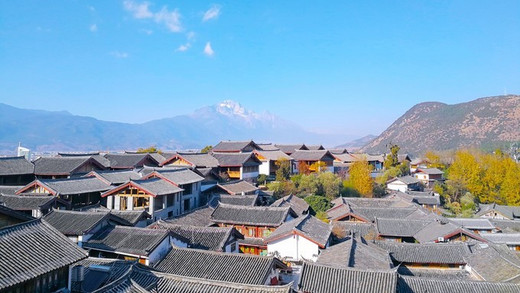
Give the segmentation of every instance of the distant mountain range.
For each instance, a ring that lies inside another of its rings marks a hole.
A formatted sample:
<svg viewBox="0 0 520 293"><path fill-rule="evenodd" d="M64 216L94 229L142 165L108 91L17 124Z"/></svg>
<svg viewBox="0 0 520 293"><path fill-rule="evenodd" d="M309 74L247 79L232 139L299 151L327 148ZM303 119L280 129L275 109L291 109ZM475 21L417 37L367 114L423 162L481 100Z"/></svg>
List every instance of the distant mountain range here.
<svg viewBox="0 0 520 293"><path fill-rule="evenodd" d="M361 151L376 153L388 151L387 145L391 143L399 145L402 153L420 154L430 150L446 150L467 147L474 147L488 149L505 146L512 142L520 141L520 96L516 95L488 97L464 103L449 105L437 102L429 102L417 104L398 119L380 135L365 146Z"/></svg>
<svg viewBox="0 0 520 293"><path fill-rule="evenodd" d="M354 151L358 150L366 145L376 138L378 136L372 135L368 135L337 146L334 148L345 148L350 151Z"/></svg>
<svg viewBox="0 0 520 293"><path fill-rule="evenodd" d="M203 107L187 115L181 115L165 119L155 120L140 124L120 123L103 121L88 117L73 115L65 111L57 112L21 109L0 103L0 153L7 154L12 154L19 142L24 146L38 152L55 151L110 151L133 150L154 145L163 150L175 150L198 149L208 145L214 145L221 140L247 140L251 139L260 142L299 143L326 144L332 145L345 138L334 135L323 135L310 132L298 125L267 112L259 114L244 108L237 102L227 100L212 106Z"/></svg>

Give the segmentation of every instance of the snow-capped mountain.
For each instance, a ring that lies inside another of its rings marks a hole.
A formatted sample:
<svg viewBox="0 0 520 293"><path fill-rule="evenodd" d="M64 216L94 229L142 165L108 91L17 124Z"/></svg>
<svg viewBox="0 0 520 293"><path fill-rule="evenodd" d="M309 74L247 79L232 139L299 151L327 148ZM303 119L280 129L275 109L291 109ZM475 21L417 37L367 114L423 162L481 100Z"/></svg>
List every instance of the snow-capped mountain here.
<svg viewBox="0 0 520 293"><path fill-rule="evenodd" d="M229 100L225 100L212 106L203 107L187 115L181 115L170 118L156 120L141 124L131 124L102 121L89 117L78 116L63 112L38 111L15 108L4 104L0 104L0 124L4 126L0 132L0 153L5 153L13 150L20 142L35 151L78 151L101 150L128 150L155 145L164 150L193 149L200 148L206 145L214 145L222 140L247 140L251 139L260 142L297 143L316 143L327 144L330 137L321 136L307 131L300 126L268 112L259 113L246 109L237 102ZM39 121L43 123L32 124L26 121Z"/></svg>

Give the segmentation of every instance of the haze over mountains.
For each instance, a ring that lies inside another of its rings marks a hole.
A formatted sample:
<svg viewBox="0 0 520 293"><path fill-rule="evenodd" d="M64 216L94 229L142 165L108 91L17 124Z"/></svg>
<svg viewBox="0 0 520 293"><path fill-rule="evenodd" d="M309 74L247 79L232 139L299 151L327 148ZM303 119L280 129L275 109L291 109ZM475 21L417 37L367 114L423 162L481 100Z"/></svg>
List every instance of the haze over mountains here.
<svg viewBox="0 0 520 293"><path fill-rule="evenodd" d="M484 148L489 150L499 147L506 146L511 142L520 141L520 95L508 95L506 96L487 97L464 103L449 105L437 102L428 102L417 104L398 119L380 135L364 147L361 151L370 152L384 152L388 150L387 144L391 143L399 145L404 153L421 154L428 150L445 150L468 147Z"/></svg>
<svg viewBox="0 0 520 293"><path fill-rule="evenodd" d="M11 154L19 142L34 151L91 151L108 150L113 151L132 150L153 145L165 150L198 149L208 145L213 145L222 140L244 140L253 139L260 142L301 143L326 144L334 145L346 140L354 138L336 135L325 135L313 133L296 124L269 113L256 113L246 109L236 102L228 100L215 105L201 108L188 115L181 115L170 118L155 120L140 124L134 124L103 121L88 117L73 115L65 111L56 112L48 111L19 109L5 104L0 104L0 153Z"/></svg>
<svg viewBox="0 0 520 293"><path fill-rule="evenodd" d="M481 98L470 102L452 105L436 102L426 102L415 105L377 137L369 135L358 139L333 134L327 135L314 133L306 130L301 126L270 113L258 113L244 108L236 102L227 100L212 106L203 107L189 114L137 124L102 121L89 117L73 115L65 111L58 112L20 109L0 103L0 154L12 154L19 142L36 152L55 151L112 151L133 150L154 145L161 149L170 150L200 149L206 145L213 145L222 140L246 140L251 139L262 142L322 144L331 147L347 140L351 142L337 146L372 153L387 152L389 142L401 146L401 151L417 155L429 150L445 150L466 147L492 148L506 145L510 142L520 141L520 96L516 95Z"/></svg>

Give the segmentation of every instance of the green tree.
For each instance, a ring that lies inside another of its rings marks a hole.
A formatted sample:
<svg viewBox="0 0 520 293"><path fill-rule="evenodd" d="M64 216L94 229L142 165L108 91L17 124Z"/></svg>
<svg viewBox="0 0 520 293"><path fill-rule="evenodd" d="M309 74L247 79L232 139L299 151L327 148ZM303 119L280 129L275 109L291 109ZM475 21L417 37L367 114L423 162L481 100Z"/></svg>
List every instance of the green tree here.
<svg viewBox="0 0 520 293"><path fill-rule="evenodd" d="M257 179L257 181L259 184L263 184L261 183L266 184L267 182L267 175L263 174L260 174Z"/></svg>
<svg viewBox="0 0 520 293"><path fill-rule="evenodd" d="M286 159L283 158L276 160L275 165L277 166L277 170L275 171L276 177L276 181L284 181L290 179L291 172L291 168L290 161Z"/></svg>
<svg viewBox="0 0 520 293"><path fill-rule="evenodd" d="M157 148L155 147L157 146L151 146L147 148L138 148L137 153L162 153L162 151Z"/></svg>
<svg viewBox="0 0 520 293"><path fill-rule="evenodd" d="M324 212L328 210L331 206L331 203L326 197L322 196L314 195L310 195L304 198L305 202L307 202L312 210L311 209L311 214L314 215L319 212Z"/></svg>
<svg viewBox="0 0 520 293"><path fill-rule="evenodd" d="M307 175L302 175L302 176L299 183L298 190L299 194L312 195L318 193L319 187L319 182L315 174L309 174Z"/></svg>
<svg viewBox="0 0 520 293"><path fill-rule="evenodd" d="M200 152L202 153L206 153L210 152L213 148L213 146L209 145L205 146L204 148L202 148Z"/></svg>
<svg viewBox="0 0 520 293"><path fill-rule="evenodd" d="M342 182L340 178L336 175L330 172L322 172L317 177L320 185L319 188L319 194L324 196L330 200L331 200L339 196L341 188Z"/></svg>
<svg viewBox="0 0 520 293"><path fill-rule="evenodd" d="M399 164L398 155L400 148L398 145L394 144L390 144L389 148L390 152L390 154L387 154L384 161L384 167L387 169L397 166Z"/></svg>

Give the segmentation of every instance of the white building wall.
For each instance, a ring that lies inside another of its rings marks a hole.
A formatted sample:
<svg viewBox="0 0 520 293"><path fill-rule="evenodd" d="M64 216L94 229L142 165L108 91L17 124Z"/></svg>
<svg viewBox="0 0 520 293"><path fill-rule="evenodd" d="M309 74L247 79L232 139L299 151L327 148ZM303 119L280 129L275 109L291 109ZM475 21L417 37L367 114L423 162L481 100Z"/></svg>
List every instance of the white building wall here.
<svg viewBox="0 0 520 293"><path fill-rule="evenodd" d="M398 191L405 192L408 190L407 185L400 182L395 181L395 182L390 183L387 185L387 189Z"/></svg>
<svg viewBox="0 0 520 293"><path fill-rule="evenodd" d="M259 167L259 174L270 175L270 161L262 161L262 163Z"/></svg>
<svg viewBox="0 0 520 293"><path fill-rule="evenodd" d="M302 260L302 258L315 261L319 253L319 246L303 237L296 235L289 235L283 238L272 242L267 244L268 254L275 254L276 251L283 258L285 257L290 259L296 261Z"/></svg>
<svg viewBox="0 0 520 293"><path fill-rule="evenodd" d="M283 258L284 257L290 260L299 260L297 255L298 251L297 245L298 247L296 236L298 235L289 235L281 239L268 243L267 247L268 255L278 255Z"/></svg>
<svg viewBox="0 0 520 293"><path fill-rule="evenodd" d="M147 265L152 266L164 258L171 248L170 241L170 237L166 237L148 257Z"/></svg>

